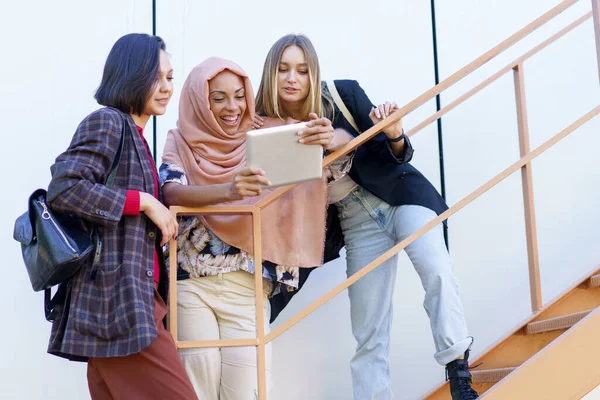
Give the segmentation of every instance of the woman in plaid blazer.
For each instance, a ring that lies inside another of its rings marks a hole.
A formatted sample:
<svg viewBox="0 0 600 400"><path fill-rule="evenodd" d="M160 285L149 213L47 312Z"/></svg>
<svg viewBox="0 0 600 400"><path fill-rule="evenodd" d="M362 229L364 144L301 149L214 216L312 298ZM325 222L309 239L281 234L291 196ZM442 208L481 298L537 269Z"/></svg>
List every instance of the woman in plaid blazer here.
<svg viewBox="0 0 600 400"><path fill-rule="evenodd" d="M156 169L142 131L150 116L164 114L173 91L171 67L162 38L141 34L129 34L119 39L112 48L105 65L102 81L95 96L98 103L107 107L94 111L81 122L68 149L58 157L52 168L52 180L48 189L48 202L50 207L60 212L76 215L89 224L96 224L101 242L94 257L68 283L67 302L53 324L48 352L72 360L88 361L88 383L92 399L197 399L184 370L173 341L163 324L168 278L160 247L177 232L177 222L168 209L161 204ZM105 183L121 142L121 131L125 136L120 159L113 185L109 187Z"/></svg>

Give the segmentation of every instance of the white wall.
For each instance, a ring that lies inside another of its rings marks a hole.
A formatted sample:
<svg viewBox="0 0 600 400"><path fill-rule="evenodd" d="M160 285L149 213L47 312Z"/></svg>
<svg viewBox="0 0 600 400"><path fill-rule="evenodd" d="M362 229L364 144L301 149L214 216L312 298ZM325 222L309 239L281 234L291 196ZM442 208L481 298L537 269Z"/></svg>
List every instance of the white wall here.
<svg viewBox="0 0 600 400"><path fill-rule="evenodd" d="M49 179L48 169L56 155L66 147L79 120L96 107L92 95L100 79L102 66L112 43L125 32L151 31L151 1L86 3L69 0L48 5L42 1L2 4L0 31L8 50L0 63L2 130L0 154L5 165L18 166L20 179L10 184L12 198L1 197L2 249L7 270L2 298L8 306L7 327L0 335L4 348L0 357L0 397L10 399L88 399L84 367L45 354L50 325L43 320L42 295L31 291L12 232L13 220L24 211L27 195L35 188L45 186ZM374 103L390 99L404 104L434 85L429 1L353 1L285 3L268 0L259 4L240 0L203 2L158 0L157 5L157 33L165 39L175 71L176 92L166 116L157 119L159 157L167 130L176 125L179 91L191 68L213 54L235 60L246 70L257 88L265 55L274 40L289 32L307 33L318 50L325 79L357 78ZM470 328L476 339L473 351L477 354L530 313L520 179L518 173L450 220L450 243ZM598 168L591 167L599 140L593 135L599 121L594 120L533 164L544 298L546 302L578 277L594 268L600 254L592 242L597 235L599 218L592 200L597 194ZM351 399L349 361L355 345L350 332L348 301L345 292L274 341L275 399ZM453 204L519 157L512 78L508 75L443 119L449 203ZM598 81L590 22L525 64L532 148L598 104ZM441 75L442 80L556 4L557 0L531 2L462 0L452 2L436 1ZM434 348L422 303L423 291L406 255L402 254L397 281L391 355L393 386L397 399L417 399L443 380L443 370L433 359ZM480 74L459 84L441 97L445 105L482 79L589 8L586 1L513 51L493 62ZM345 278L343 259L318 270L278 321L284 321ZM436 129L433 124L414 137L415 165L439 188ZM433 101L405 119L408 129L436 110Z"/></svg>

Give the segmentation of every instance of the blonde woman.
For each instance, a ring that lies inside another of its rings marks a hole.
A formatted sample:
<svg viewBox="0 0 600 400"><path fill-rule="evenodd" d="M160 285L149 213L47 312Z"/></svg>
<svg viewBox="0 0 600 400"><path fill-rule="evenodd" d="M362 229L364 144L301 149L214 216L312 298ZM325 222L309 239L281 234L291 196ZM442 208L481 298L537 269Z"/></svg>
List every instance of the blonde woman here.
<svg viewBox="0 0 600 400"><path fill-rule="evenodd" d="M351 155L343 159L331 168L329 203L336 207L337 213L328 216L326 260L336 258L341 246L346 245L347 276L351 276L386 251L447 209L443 199L425 177L410 164L413 150L408 138L404 135L400 121L361 146ZM267 56L256 101L258 114L284 120L308 120L310 111L331 119L333 127L348 132L354 137L365 131L395 111L398 106L388 102L375 107L355 80L336 80L333 87L322 84L317 54L309 39L302 35L287 35L278 40L271 48ZM458 285L452 271L452 264L443 239L442 226L437 226L405 249L421 279L425 292L424 306L430 319L436 351L435 359L447 369L453 400L477 399L477 394L471 387L471 376L468 369L468 357L472 339L468 334L458 290ZM393 310L392 302L398 260L395 256L349 287L352 329L358 346L351 362L354 396L355 400L392 398L389 353L390 332ZM352 121L346 119L340 107L347 109ZM263 121L257 117L254 126L259 127ZM336 91L339 99L333 102ZM334 237L341 230L342 237Z"/></svg>

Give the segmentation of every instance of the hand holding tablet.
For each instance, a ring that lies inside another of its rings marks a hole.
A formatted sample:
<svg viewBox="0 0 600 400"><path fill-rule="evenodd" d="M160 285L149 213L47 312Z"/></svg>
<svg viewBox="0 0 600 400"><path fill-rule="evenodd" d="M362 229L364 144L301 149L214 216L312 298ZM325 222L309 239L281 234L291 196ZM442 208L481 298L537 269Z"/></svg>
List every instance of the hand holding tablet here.
<svg viewBox="0 0 600 400"><path fill-rule="evenodd" d="M263 188L271 185L270 181L265 177L264 171L258 168L245 167L237 172L233 181L231 182L228 196L230 200L239 200L244 199L247 197L259 196Z"/></svg>

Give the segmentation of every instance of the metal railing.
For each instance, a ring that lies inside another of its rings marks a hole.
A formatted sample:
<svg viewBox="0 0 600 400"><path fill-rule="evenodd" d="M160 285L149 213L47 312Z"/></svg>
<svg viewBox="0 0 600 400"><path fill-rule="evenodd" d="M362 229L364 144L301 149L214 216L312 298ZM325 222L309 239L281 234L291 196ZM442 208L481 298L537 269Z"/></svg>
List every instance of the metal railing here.
<svg viewBox="0 0 600 400"><path fill-rule="evenodd" d="M576 121L533 150L530 151L528 121L524 81L525 77L524 62L531 57L593 16L597 59L600 72L600 0L592 0L592 11L587 13L495 73L479 84L408 131L407 135L412 136L512 70L514 79L517 120L521 158L431 221L306 307L300 312L268 334L264 330L262 265L257 261L254 275L256 300L256 338L233 340L189 341L177 341L177 240L170 240L170 308L169 319L170 331L178 348L191 348L253 346L257 347L258 393L260 400L266 400L265 346L314 311L419 238L515 172L521 169L532 311L536 312L542 308L542 302L531 161L600 113L600 106L594 108ZM579 0L566 0L561 3L463 68L413 100L388 117L324 159L324 167L347 154L437 95L482 66L519 41L576 3ZM261 211L281 196L293 189L297 185L290 185L276 190L253 205L241 206L223 205L197 208L171 207L171 211L177 216L190 215L209 215L244 214L252 216L253 232L254 260L261 260L261 234L260 223Z"/></svg>

